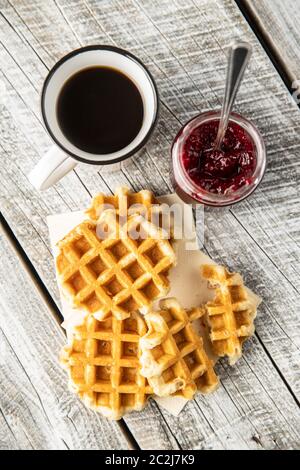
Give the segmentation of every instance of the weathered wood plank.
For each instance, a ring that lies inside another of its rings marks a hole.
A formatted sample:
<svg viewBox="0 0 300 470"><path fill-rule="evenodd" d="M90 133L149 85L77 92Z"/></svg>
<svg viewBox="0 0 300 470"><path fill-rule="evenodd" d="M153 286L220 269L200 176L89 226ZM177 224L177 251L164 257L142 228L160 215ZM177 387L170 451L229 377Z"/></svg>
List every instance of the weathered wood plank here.
<svg viewBox="0 0 300 470"><path fill-rule="evenodd" d="M18 445L17 440L13 432L10 427L4 414L0 408L0 449L2 450L6 450L17 449Z"/></svg>
<svg viewBox="0 0 300 470"><path fill-rule="evenodd" d="M252 237L252 227L258 225L252 218L250 233L246 233L244 227L238 221L231 216L237 212L232 208L232 213L228 211L220 211L222 216L218 218L212 212L206 211L206 223L215 233L214 237L206 237L205 244L206 248L216 261L222 263L226 262L227 254L227 244L224 240L224 233L234 233L234 246L232 250L232 256L229 266L233 269L242 270L247 284L252 287L255 292L259 292L263 299L259 314L256 321L256 331L264 346L270 353L272 360L276 363L299 400L300 385L299 364L299 338L297 334L299 323L298 309L299 295L290 280L285 278L270 258L262 255L263 250ZM253 266L255 266L255 276L253 276Z"/></svg>
<svg viewBox="0 0 300 470"><path fill-rule="evenodd" d="M222 383L219 390L210 396L198 396L196 400L188 404L182 414L177 419L167 414L167 420L171 429L175 432L178 440L182 448L211 449L256 449L297 448L299 444L299 407L290 394L272 365L270 360L266 359L265 355L256 337L248 342L243 359L234 367L229 367L224 360L216 367ZM197 428L197 432L192 431Z"/></svg>
<svg viewBox="0 0 300 470"><path fill-rule="evenodd" d="M0 368L1 384L0 404L2 413L10 429L15 442L9 442L10 448L59 449L101 449L110 448L114 449L127 448L126 440L116 423L111 423L85 408L77 399L67 392L65 385L67 378L58 363L58 354L65 341L64 335L33 287L31 279L24 271L6 239L1 235L0 241L1 253L7 254L2 260L0 274L0 291L2 310L0 319L1 337L1 364ZM6 442L3 438L3 448Z"/></svg>
<svg viewBox="0 0 300 470"><path fill-rule="evenodd" d="M0 449L66 449L68 448L60 436L58 436L42 406L40 398L16 355L2 330L0 328L1 355L0 374L1 388L0 405L2 418L6 420L7 428L1 424L0 428L3 434L0 438ZM4 308L2 315L7 312Z"/></svg>
<svg viewBox="0 0 300 470"><path fill-rule="evenodd" d="M31 244L32 237L42 233L47 237L43 240L39 237L30 251L30 257L35 265L41 266L40 261L43 257L43 274L48 282L47 286L58 300L57 286L55 281L52 258L50 254L47 230L45 219L48 214L64 210L75 209L74 202L69 199L75 195L77 207L86 207L89 200L89 194L74 173L68 176L74 189L68 194L61 196L57 194L57 189L49 190L45 201L39 201L40 197L32 198L31 207L22 208L28 204L26 194L31 193L32 190L22 170L18 175L18 167L16 171L19 182L16 187L14 182L10 180L10 188L3 202L3 209L12 209L9 194L18 194L18 224L25 226L29 223L28 231L25 230L23 242L25 238L25 245ZM7 165L13 173L15 166L11 166L11 157L13 153L9 144L14 140L18 154L36 155L36 150L42 142L39 136L24 135L11 119L11 128L6 128L6 135L3 141L3 149L6 153L4 157ZM158 448L176 447L171 433L165 434L164 427L159 425L163 419L156 407L153 411L147 410L147 423L152 423L152 430L157 427L157 440L149 439L149 433L145 432L145 440ZM80 178L85 176L85 185L89 186L90 182L88 178L93 182L94 193L100 190L107 191L107 186L97 173L97 178L91 173L94 169L83 167L79 172ZM14 106L22 112L26 112L26 108L18 95L14 93L9 81L5 81L6 90L11 90ZM124 175L123 184L130 184ZM10 56L6 55L8 70ZM35 126L39 125L38 121L34 116ZM133 427L135 427L136 420L132 419ZM147 183L143 180L144 188ZM4 195L7 188L3 188ZM17 125L20 123L17 116ZM122 183L119 177L118 184ZM12 70L10 77L14 75ZM18 190L22 186L22 192ZM32 219L33 223L26 218ZM79 188L75 189L77 183ZM52 204L57 205L55 209ZM70 181L66 187L70 186ZM87 202L82 203L83 199Z"/></svg>
<svg viewBox="0 0 300 470"><path fill-rule="evenodd" d="M300 17L298 9L299 7L298 3L292 0L286 0L283 2L279 0L242 0L242 6L246 7L254 21L264 37L265 40L278 60L281 68L289 81L288 86L292 86L293 81L300 80L300 61L299 38ZM295 84L294 89L300 84Z"/></svg>
<svg viewBox="0 0 300 470"><path fill-rule="evenodd" d="M6 124L1 134L6 168L2 169L5 186L3 190L3 211L51 293L58 299L44 216L50 213L85 207L90 193L111 189L118 183L129 183L136 189L148 186L160 194L170 188L169 167L169 146L181 123L202 110L218 106L222 97L225 69L225 49L233 37L243 37L253 44L255 53L237 102L237 109L254 120L265 136L269 152L269 170L261 187L249 201L223 213L206 211L206 246L213 257L245 273L248 284L266 297L265 313L258 318L258 336L251 344L255 350L248 348L246 358L232 370L220 365L223 387L215 396L199 399L176 419L160 411L154 402L145 412L128 417L127 423L142 447L183 448L292 448L298 445L296 430L300 428L296 405L288 387L296 394L299 390L298 368L299 344L294 336L300 321L295 317L297 297L290 297L291 284L298 289L299 275L295 267L299 257L298 242L299 212L296 175L300 140L294 129L300 124L299 112L289 98L280 80L232 1L101 1L60 1L55 3L42 1L30 3L18 0L12 3L3 2L0 36L2 44L0 59L1 78L7 89L6 99L1 108L1 118ZM47 69L64 53L83 43L114 43L135 53L144 61L156 78L162 99L162 108L159 123L149 145L135 158L132 166L114 174L103 171L97 173L93 167L81 166L54 188L39 196L31 187L24 176L51 143L40 123L38 112L38 92ZM276 406L277 394L280 394L281 411ZM15 154L21 155L15 164L11 161ZM276 370L274 364L287 382L287 387Z"/></svg>

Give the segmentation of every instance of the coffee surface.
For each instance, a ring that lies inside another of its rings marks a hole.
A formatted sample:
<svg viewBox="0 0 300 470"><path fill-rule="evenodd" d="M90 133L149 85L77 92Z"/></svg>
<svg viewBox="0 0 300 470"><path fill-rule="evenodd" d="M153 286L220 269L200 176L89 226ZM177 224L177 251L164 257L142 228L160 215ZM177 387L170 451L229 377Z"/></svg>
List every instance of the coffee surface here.
<svg viewBox="0 0 300 470"><path fill-rule="evenodd" d="M107 67L91 67L80 71L69 78L64 85L58 98L57 107L57 116L59 125L66 138L79 149L94 154L107 154L115 152L124 148L136 137L142 126L144 111L142 97L137 87L126 75L115 69Z"/></svg>

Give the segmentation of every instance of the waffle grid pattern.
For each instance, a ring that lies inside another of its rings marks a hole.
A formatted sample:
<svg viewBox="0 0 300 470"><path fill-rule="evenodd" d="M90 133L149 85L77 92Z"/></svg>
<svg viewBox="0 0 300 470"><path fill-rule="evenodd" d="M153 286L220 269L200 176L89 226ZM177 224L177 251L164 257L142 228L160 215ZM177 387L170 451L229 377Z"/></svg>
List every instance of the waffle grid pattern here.
<svg viewBox="0 0 300 470"><path fill-rule="evenodd" d="M118 187L116 190L114 195L108 196L102 193L97 194L93 199L90 208L85 212L91 220L96 221L105 209L110 208L114 208L120 216L127 216L127 214L132 215L137 212L145 216L150 221L153 208L152 205L158 205L158 202L151 191L147 190L142 190L136 193L131 192L129 188L125 187Z"/></svg>
<svg viewBox="0 0 300 470"><path fill-rule="evenodd" d="M140 354L139 341L141 335L145 334L146 328L144 320L137 314L133 314L130 318L120 321L113 317L101 322L91 316L87 317L84 324L77 328L75 336L72 340L70 345L64 347L61 356L61 362L69 373L69 383L71 390L77 393L86 405L99 411L105 416L111 419L119 419L127 412L134 410L141 410L145 405L148 397L152 394L152 390L146 379L140 374L140 367L139 358Z"/></svg>
<svg viewBox="0 0 300 470"><path fill-rule="evenodd" d="M214 300L206 304L207 315L207 319L210 330L210 337L214 352L219 356L228 356L231 364L233 364L242 356L242 346L244 341L254 333L254 319L256 315L256 308L250 300L241 277L238 273L229 273L224 266L206 265L202 269L202 276L209 281L211 287L215 288L215 296Z"/></svg>
<svg viewBox="0 0 300 470"><path fill-rule="evenodd" d="M62 287L76 308L84 308L87 312L95 315L97 319L102 320L108 317L112 313L116 318L123 319L129 316L132 311L139 310L143 313L149 311L153 300L167 293L170 284L166 276L169 269L175 262L175 254L168 240L163 239L163 235L159 229L138 215L133 215L125 226L120 226L113 212L108 210L101 215L102 222L114 229L108 238L100 240L96 232L96 224L86 221L77 226L58 245L60 251L56 261L57 270ZM139 225L143 232L143 239L132 240L129 235L133 227Z"/></svg>
<svg viewBox="0 0 300 470"><path fill-rule="evenodd" d="M149 331L140 339L142 355L140 360L143 366L141 373L147 377L156 394L163 396L176 393L189 399L193 397L197 389L203 393L214 391L218 384L218 380L213 369L212 361L208 358L203 346L203 340L195 331L191 322L204 315L205 310L200 308L194 309L188 312L182 308L176 299L170 298L160 302L161 311L147 314L145 318Z"/></svg>

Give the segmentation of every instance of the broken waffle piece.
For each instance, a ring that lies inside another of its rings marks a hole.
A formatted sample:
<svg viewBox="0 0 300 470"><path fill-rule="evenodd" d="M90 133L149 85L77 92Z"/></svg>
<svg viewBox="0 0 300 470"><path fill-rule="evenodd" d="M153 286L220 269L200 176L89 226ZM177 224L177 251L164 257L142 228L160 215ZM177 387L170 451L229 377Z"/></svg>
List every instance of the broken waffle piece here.
<svg viewBox="0 0 300 470"><path fill-rule="evenodd" d="M106 195L102 193L97 194L92 200L91 206L85 212L90 219L97 222L99 218L104 210L109 209L114 209L119 216L128 216L136 214L143 215L147 220L151 220L153 206L159 204L150 190L142 190L136 193L131 191L128 187L123 186L117 188L114 195Z"/></svg>
<svg viewBox="0 0 300 470"><path fill-rule="evenodd" d="M230 273L225 267L216 265L203 265L201 268L201 273L204 278L208 280L210 286L215 289L215 296L214 300L207 303L205 307L207 314L206 316L209 329L209 334L214 353L218 356L228 356L231 366L242 356L242 346L245 340L254 334L254 320L256 316L257 306L250 297L244 285L241 275L237 273Z"/></svg>
<svg viewBox="0 0 300 470"><path fill-rule="evenodd" d="M137 310L144 314L149 311L154 300L165 295L169 289L168 271L175 263L175 254L172 247L159 228L147 221L141 216L136 214L130 217L125 225L120 225L118 218L112 210L107 210L101 214L99 221L108 230L108 234L98 233L100 225L89 221L85 221L78 225L58 243L59 252L56 261L59 282L65 295L70 301L73 307L94 315L98 320L102 320L112 314L119 319L129 318L130 313Z"/></svg>
<svg viewBox="0 0 300 470"><path fill-rule="evenodd" d="M138 192L132 192L127 186L121 186L116 189L114 195L106 195L102 193L97 194L92 200L91 206L85 211L88 218L94 222L98 222L101 215L105 210L113 210L119 217L122 222L126 222L127 218L133 215L140 215L150 222L164 230L165 238L173 242L174 234L174 215L167 205L158 201L150 190L142 190Z"/></svg>
<svg viewBox="0 0 300 470"><path fill-rule="evenodd" d="M139 338L146 333L146 326L143 317L137 313L133 313L130 317L124 320L119 320L112 316L101 322L90 316L86 317L84 324L76 328L75 333L68 345L63 348L60 358L61 365L68 371L70 390L78 394L86 406L94 409L107 418L117 420L125 414L135 410L141 410L145 405L149 397L152 393L152 389L147 380L140 373L140 353Z"/></svg>
<svg viewBox="0 0 300 470"><path fill-rule="evenodd" d="M201 308L196 308L190 311L183 309L175 298L160 300L160 310L156 312L151 312L144 316L149 330L140 340L140 347L142 352L140 360L142 366L141 374L147 377L154 391L158 396L179 395L191 400L198 389L202 394L214 391L217 387L219 382L213 368L213 364L205 352L202 339L195 330L191 323L205 314L205 310Z"/></svg>

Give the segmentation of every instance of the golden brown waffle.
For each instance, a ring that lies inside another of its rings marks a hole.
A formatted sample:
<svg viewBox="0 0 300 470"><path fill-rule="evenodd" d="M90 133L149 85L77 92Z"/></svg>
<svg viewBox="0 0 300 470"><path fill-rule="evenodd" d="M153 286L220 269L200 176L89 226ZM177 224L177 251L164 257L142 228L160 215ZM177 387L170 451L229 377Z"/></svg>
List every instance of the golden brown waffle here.
<svg viewBox="0 0 300 470"><path fill-rule="evenodd" d="M228 356L230 364L234 364L242 355L242 345L244 341L254 333L254 319L256 315L256 306L249 296L245 287L241 276L237 273L230 273L224 266L210 265L205 265L201 268L203 277L208 280L211 287L215 288L215 299L206 304L207 320L210 331L210 337L214 353L219 356Z"/></svg>
<svg viewBox="0 0 300 470"><path fill-rule="evenodd" d="M159 396L165 396L175 393L188 399L192 399L197 389L204 394L214 391L218 385L218 379L214 371L212 362L208 357L203 346L203 340L196 332L191 322L205 314L205 310L200 308L187 311L182 308L176 299L171 298L160 301L160 311L148 313L145 318L149 331L139 340L142 353L140 360L142 365L141 374L148 378L150 384L153 388L155 394Z"/></svg>
<svg viewBox="0 0 300 470"><path fill-rule="evenodd" d="M107 209L115 209L118 215L123 216L132 215L137 213L143 215L148 220L150 220L152 212L152 206L159 204L150 190L142 190L136 193L132 192L128 187L120 187L116 189L115 194L109 196L102 193L97 194L93 199L90 208L85 212L92 221L97 221L102 212Z"/></svg>
<svg viewBox="0 0 300 470"><path fill-rule="evenodd" d="M129 316L131 312L138 310L143 314L149 311L155 299L166 294L169 289L169 282L167 278L168 269L175 263L175 254L168 240L164 239L162 231L139 215L135 215L129 218L126 225L121 226L114 212L107 209L100 218L101 225L86 221L80 224L58 243L59 253L56 260L56 264L59 280L63 290L70 299L75 308L83 309L90 314L94 315L99 320L105 319L112 313L116 318L123 319ZM109 229L109 236L99 235L99 226ZM131 239L135 234L135 229L143 233L136 239Z"/></svg>
<svg viewBox="0 0 300 470"><path fill-rule="evenodd" d="M120 419L124 414L134 410L141 410L145 405L148 398L153 392L147 380L140 373L140 366L139 359L140 353L139 342L140 336L146 333L146 326L142 317L134 312L130 317L124 320L119 320L111 316L106 320L100 322L92 316L86 317L84 324L76 329L75 335L69 344L63 348L60 359L63 366L68 370L69 378L69 386L72 391L78 394L87 406L94 409L110 419Z"/></svg>

